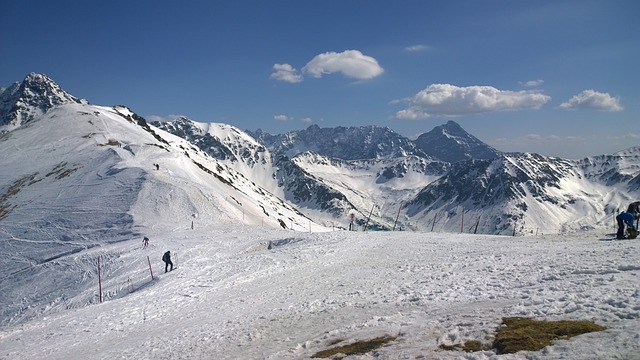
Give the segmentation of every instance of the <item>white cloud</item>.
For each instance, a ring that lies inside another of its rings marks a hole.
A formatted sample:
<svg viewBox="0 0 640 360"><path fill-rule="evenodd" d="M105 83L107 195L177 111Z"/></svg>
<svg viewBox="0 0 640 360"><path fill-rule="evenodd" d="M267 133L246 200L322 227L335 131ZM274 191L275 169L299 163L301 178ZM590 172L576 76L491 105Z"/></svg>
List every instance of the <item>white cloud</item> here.
<svg viewBox="0 0 640 360"><path fill-rule="evenodd" d="M582 91L580 94L574 96L566 102L562 103L559 107L566 110L584 109L588 109L606 111L622 111L623 109L618 98L614 98L610 94L598 92L591 89Z"/></svg>
<svg viewBox="0 0 640 360"><path fill-rule="evenodd" d="M309 117L304 117L306 118L302 118L300 121L303 123L309 124L313 122L313 119Z"/></svg>
<svg viewBox="0 0 640 360"><path fill-rule="evenodd" d="M288 116L283 114L278 114L280 115L274 115L273 119L280 122L284 122L289 120L289 118Z"/></svg>
<svg viewBox="0 0 640 360"><path fill-rule="evenodd" d="M303 81L303 77L294 67L289 64L274 64L273 67L274 71L270 77L274 79L291 83L298 83Z"/></svg>
<svg viewBox="0 0 640 360"><path fill-rule="evenodd" d="M571 141L586 141L585 137L571 135L563 136L556 135L554 134L550 134L545 136L538 134L527 134L523 136L510 139L515 143L521 142L525 140L532 140L544 142L559 142L561 143Z"/></svg>
<svg viewBox="0 0 640 360"><path fill-rule="evenodd" d="M613 136L609 135L608 138L614 140L632 140L636 141L636 140L640 139L640 133L628 133L621 135L617 136Z"/></svg>
<svg viewBox="0 0 640 360"><path fill-rule="evenodd" d="M536 79L538 80L531 80L524 82L520 82L520 84L526 87L537 87L541 86L544 82L544 80L540 79Z"/></svg>
<svg viewBox="0 0 640 360"><path fill-rule="evenodd" d="M340 73L348 77L363 80L374 78L382 74L384 70L374 58L363 54L357 50L347 50L341 53L331 52L322 53L316 56L303 67L302 71L310 76L318 78L325 74Z"/></svg>
<svg viewBox="0 0 640 360"><path fill-rule="evenodd" d="M538 109L552 98L538 91L517 91L499 90L490 86L479 86L459 87L448 84L432 84L408 100L409 104L407 108L396 113L396 119L423 119L433 116L454 116L478 113L528 109Z"/></svg>
<svg viewBox="0 0 640 360"><path fill-rule="evenodd" d="M431 47L421 44L416 44L418 45L414 45L405 47L405 51L412 52L421 52L429 50Z"/></svg>

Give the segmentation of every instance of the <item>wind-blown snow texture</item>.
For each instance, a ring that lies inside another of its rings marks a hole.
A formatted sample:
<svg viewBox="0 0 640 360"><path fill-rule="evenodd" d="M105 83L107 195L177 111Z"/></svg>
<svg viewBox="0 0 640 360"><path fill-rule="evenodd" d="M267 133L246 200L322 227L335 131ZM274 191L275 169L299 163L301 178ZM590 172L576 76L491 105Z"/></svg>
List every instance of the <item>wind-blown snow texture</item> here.
<svg viewBox="0 0 640 360"><path fill-rule="evenodd" d="M93 106L64 92L48 78L32 73L19 89L1 93L2 104L29 102L24 99L44 98L24 106L7 106L0 150L0 190L0 358L130 358L303 359L334 345L391 334L398 338L375 352L350 358L414 359L637 359L640 352L639 241L612 241L612 214L638 196L639 148L577 161L541 157L535 154L500 154L495 158L449 163L418 155L344 160L309 150L291 157L262 144L244 132L224 124L201 124L185 119L173 123L172 134L147 123L128 108ZM554 343L540 352L498 355L490 351L468 354L440 351L437 346L477 339L488 344L503 316L528 316L538 319L593 320L608 330ZM474 219L494 233L510 221L552 224L557 234L518 231L519 237L438 232L461 228L462 213L472 225ZM420 229L416 232L349 232L337 229L345 226L352 211L361 223L371 212L374 225L390 228L397 213L401 229ZM170 249L177 269L165 275L160 257ZM103 303L99 303L97 259L100 259ZM382 149L398 149L412 146L402 142ZM369 140L380 130L362 129ZM150 248L142 248L143 235L151 238ZM34 114L30 117L12 117L17 113Z"/></svg>

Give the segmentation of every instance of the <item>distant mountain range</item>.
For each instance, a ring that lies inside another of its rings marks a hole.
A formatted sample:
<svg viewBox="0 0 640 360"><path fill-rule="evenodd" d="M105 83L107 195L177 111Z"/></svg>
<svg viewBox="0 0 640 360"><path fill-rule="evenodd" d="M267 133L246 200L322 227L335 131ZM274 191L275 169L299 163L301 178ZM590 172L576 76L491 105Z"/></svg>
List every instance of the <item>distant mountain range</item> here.
<svg viewBox="0 0 640 360"><path fill-rule="evenodd" d="M577 160L569 160L529 153L503 153L487 145L450 120L412 141L387 127L370 126L323 128L313 125L304 130L272 135L261 130L243 131L228 124L202 123L181 117L169 122L148 122L123 105L109 110L126 118L142 134L151 134L157 146L197 163L199 169L227 185L231 192L228 196L237 199L237 191L252 198L268 198L274 209L286 208L302 217L297 220L281 216L276 226L295 228L294 222L304 218L327 227L336 226L346 228L354 215L357 228L397 230L472 231L496 234L524 234L536 232L558 232L597 227L612 226L614 214L628 203L640 197L640 146L616 153ZM52 80L41 74L30 74L22 82L13 84L0 94L0 131L4 134L0 141L30 142L19 130L27 126L49 126L51 111L73 105L75 110L66 114L79 118L101 112L87 102L65 92ZM12 185L26 175L5 167L0 200L0 221L16 211L20 205L12 204ZM71 126L67 131L72 134L78 130ZM199 187L197 179L188 186ZM101 119L108 127L110 118ZM66 140L51 138L50 143Z"/></svg>

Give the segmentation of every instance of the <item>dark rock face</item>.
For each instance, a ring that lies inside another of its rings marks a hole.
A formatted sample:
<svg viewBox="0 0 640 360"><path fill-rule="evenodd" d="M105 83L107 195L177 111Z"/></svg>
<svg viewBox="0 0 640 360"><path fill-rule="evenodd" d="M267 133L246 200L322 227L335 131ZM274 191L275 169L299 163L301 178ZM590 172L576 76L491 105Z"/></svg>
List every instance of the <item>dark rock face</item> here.
<svg viewBox="0 0 640 360"><path fill-rule="evenodd" d="M452 163L473 159L494 159L501 155L499 151L491 147L465 131L456 122L450 121L444 125L438 126L432 130L419 136L415 141L416 147L428 155L439 160Z"/></svg>
<svg viewBox="0 0 640 360"><path fill-rule="evenodd" d="M62 90L56 83L45 75L33 73L31 73L21 82L17 82L12 85L0 93L0 131L6 132L32 121L37 117L57 105L68 103L86 103L86 101L75 97Z"/></svg>

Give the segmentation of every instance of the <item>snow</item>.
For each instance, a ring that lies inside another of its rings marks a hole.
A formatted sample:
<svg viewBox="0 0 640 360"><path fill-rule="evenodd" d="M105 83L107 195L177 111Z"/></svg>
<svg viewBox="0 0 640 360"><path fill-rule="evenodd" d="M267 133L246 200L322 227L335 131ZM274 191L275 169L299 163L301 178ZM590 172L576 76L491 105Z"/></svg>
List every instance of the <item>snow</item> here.
<svg viewBox="0 0 640 360"><path fill-rule="evenodd" d="M87 250L83 256L101 257L108 272L103 275L103 293L117 293L100 304L94 302L76 309L63 309L5 329L0 334L0 358L22 359L39 358L67 359L71 358L304 359L340 340L346 342L389 335L399 338L372 354L349 358L424 359L633 359L640 353L639 241L604 241L604 234L580 233L562 236L510 237L402 232L346 232L304 233L240 226L232 228L181 229L165 233L151 234L151 247L142 250L139 238L112 247ZM489 339L504 316L523 316L551 320L569 319L594 321L608 329L559 342L539 352L498 355L488 351L467 354L437 350L439 345ZM162 272L161 254L170 248L178 268L166 274ZM134 292L119 287L131 276L135 276ZM71 264L79 255L58 259L60 264ZM155 280L150 280L147 257L151 259ZM90 277L97 297L97 278L94 270Z"/></svg>
<svg viewBox="0 0 640 360"><path fill-rule="evenodd" d="M115 359L304 359L333 346L381 336L398 337L383 348L348 359L640 359L640 240L614 241L611 229L523 237L421 232L351 232L320 227L259 190L223 164L180 146L185 141L157 130L169 143L165 145L124 118L128 115L110 108L85 105L67 105L55 108L39 120L11 132L0 139L0 153L12 155L0 158L0 207L10 211L0 222L0 250L3 255L0 282L0 359ZM489 351L470 353L439 350L439 346L474 340L488 343L505 316L523 316L541 320L592 320L608 330L556 342L541 351L502 355ZM161 256L170 249L176 269L165 274ZM34 176L14 193L6 189L27 175ZM233 187L194 166L194 160L213 171ZM275 219L293 223L295 231L282 229ZM103 302L99 302L98 258L100 262ZM142 248L143 235L151 239L149 248Z"/></svg>

